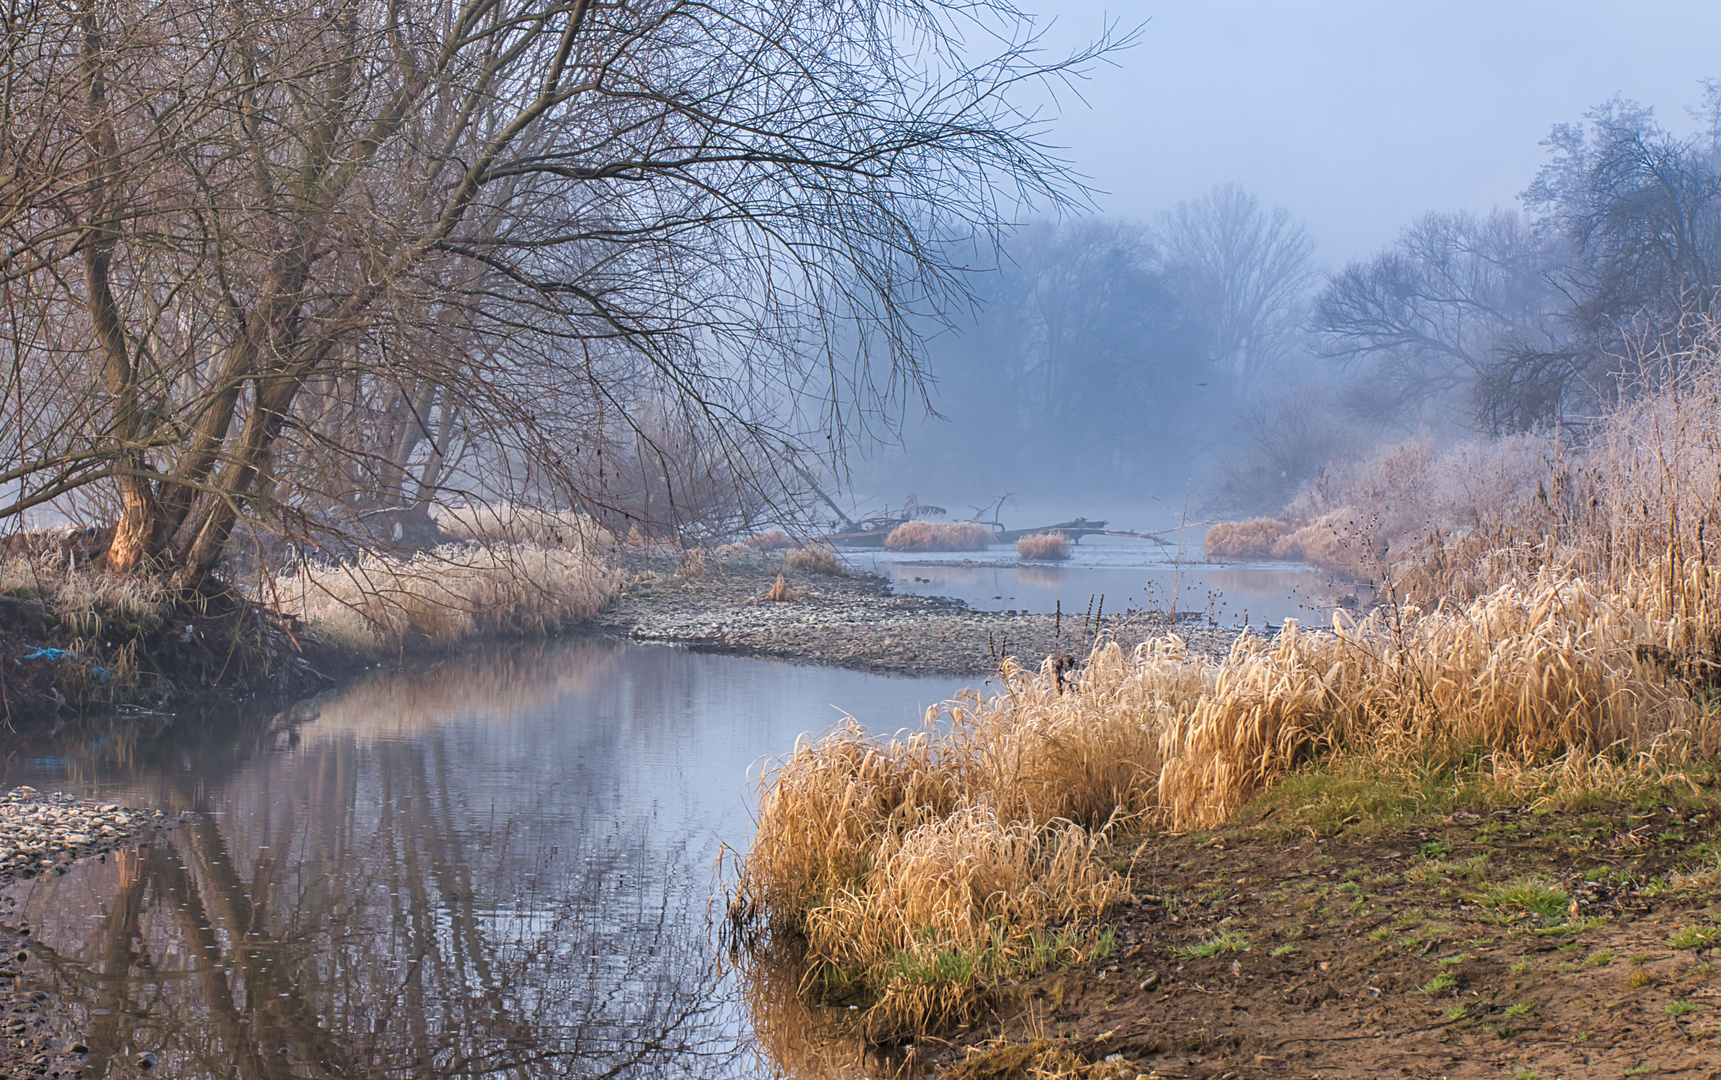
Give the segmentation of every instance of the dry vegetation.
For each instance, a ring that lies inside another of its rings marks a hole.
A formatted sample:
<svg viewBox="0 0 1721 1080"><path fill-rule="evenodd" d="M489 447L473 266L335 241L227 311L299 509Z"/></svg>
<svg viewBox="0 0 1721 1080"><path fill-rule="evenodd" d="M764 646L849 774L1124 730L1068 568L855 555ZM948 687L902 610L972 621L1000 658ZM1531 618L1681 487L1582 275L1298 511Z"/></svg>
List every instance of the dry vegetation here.
<svg viewBox="0 0 1721 1080"><path fill-rule="evenodd" d="M1041 561L1065 561L1070 555L1070 542L1063 533L1054 532L1026 536L1019 538L1016 543L1018 558Z"/></svg>
<svg viewBox="0 0 1721 1080"><path fill-rule="evenodd" d="M300 619L319 640L366 653L407 643L446 647L483 634L552 634L595 613L618 587L618 574L590 547L549 547L521 544L450 545L403 560L370 553L353 562L326 566L307 565L271 579L259 598Z"/></svg>
<svg viewBox="0 0 1721 1080"><path fill-rule="evenodd" d="M1275 547L1288 533L1284 523L1272 518L1256 518L1238 522L1219 522L1209 528L1202 542L1204 552L1209 559L1226 560L1275 557Z"/></svg>
<svg viewBox="0 0 1721 1080"><path fill-rule="evenodd" d="M985 549L991 545L994 534L990 528L977 522L948 522L910 521L898 526L885 538L884 545L888 550L903 551L957 551Z"/></svg>
<svg viewBox="0 0 1721 1080"><path fill-rule="evenodd" d="M450 540L483 543L535 544L544 547L582 547L597 544L602 533L590 518L570 510L549 510L505 502L434 509L430 515L442 536Z"/></svg>
<svg viewBox="0 0 1721 1080"><path fill-rule="evenodd" d="M1721 753L1721 717L1711 702L1721 664L1721 560L1711 561L1708 539L1721 524L1721 378L1697 375L1614 416L1581 451L1526 437L1440 454L1414 443L1305 497L1296 529L1271 520L1241 523L1212 537L1221 551L1252 554L1293 544L1314 561L1372 560L1393 601L1357 622L1341 615L1330 630L1287 626L1274 640L1248 635L1218 664L1191 657L1173 637L1128 652L1102 643L1073 679L1051 659L1040 672L1006 668L999 694L958 700L917 733L875 740L852 726L799 748L763 779L758 837L741 870L738 913L805 947L803 989L865 1003L873 1030L922 1030L971 1016L999 980L1099 947L1073 929L1113 898L1122 883L1096 862L1071 856L1104 848L1110 829L1182 829L1220 824L1268 785L1309 765L1352 762L1468 769L1539 796L1628 786L1680 762ZM1349 505L1376 508L1360 527Z"/></svg>
<svg viewBox="0 0 1721 1080"><path fill-rule="evenodd" d="M820 543L788 550L784 555L784 565L786 569L834 576L845 574L846 569L834 548L827 544Z"/></svg>
<svg viewBox="0 0 1721 1080"><path fill-rule="evenodd" d="M795 546L795 541L783 529L773 529L749 537L745 542L745 546L760 551L774 551L787 549Z"/></svg>

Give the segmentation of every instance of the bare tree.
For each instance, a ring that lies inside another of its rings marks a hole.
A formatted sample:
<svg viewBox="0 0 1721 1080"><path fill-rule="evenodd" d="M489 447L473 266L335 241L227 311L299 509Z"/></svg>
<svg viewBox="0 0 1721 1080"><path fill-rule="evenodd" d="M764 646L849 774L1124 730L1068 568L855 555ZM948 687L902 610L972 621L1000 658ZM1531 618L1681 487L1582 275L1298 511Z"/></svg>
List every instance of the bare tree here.
<svg viewBox="0 0 1721 1080"><path fill-rule="evenodd" d="M685 410L734 451L802 436L773 422L817 367L830 396L823 426L839 429L917 394L922 373L912 317L944 309L963 289L946 245L994 224L1006 208L1070 191L1005 93L1021 79L1070 72L1115 41L1047 66L1034 61L1033 26L1006 4L944 5L935 0L597 3L579 0L287 4L16 0L6 13L0 259L7 318L0 335L20 440L0 452L0 484L18 485L0 519L79 493L112 492L118 515L107 561L118 570L158 566L188 589L209 578L238 524L299 537L345 532L364 509L441 497L454 444L483 449L493 485L581 500L613 426L632 423L641 399ZM958 31L976 23L1007 44L997 56L973 62ZM845 367L835 342L860 340Z"/></svg>
<svg viewBox="0 0 1721 1080"><path fill-rule="evenodd" d="M1162 215L1154 234L1167 272L1176 280L1194 317L1207 326L1212 358L1223 369L1232 372L1241 394L1249 397L1264 373L1294 350L1306 300L1316 278L1310 259L1314 243L1283 207L1264 212L1256 198L1235 184L1224 184L1197 199L1182 202Z"/></svg>
<svg viewBox="0 0 1721 1080"><path fill-rule="evenodd" d="M1439 419L1442 413L1473 414L1477 381L1489 376L1502 356L1514 349L1556 350L1564 340L1565 297L1553 284L1553 273L1564 263L1565 249L1558 237L1530 227L1518 214L1500 210L1485 218L1465 213L1427 214L1405 229L1394 246L1367 261L1352 264L1331 278L1315 302L1312 317L1321 352L1363 376L1350 398L1357 410L1377 421Z"/></svg>

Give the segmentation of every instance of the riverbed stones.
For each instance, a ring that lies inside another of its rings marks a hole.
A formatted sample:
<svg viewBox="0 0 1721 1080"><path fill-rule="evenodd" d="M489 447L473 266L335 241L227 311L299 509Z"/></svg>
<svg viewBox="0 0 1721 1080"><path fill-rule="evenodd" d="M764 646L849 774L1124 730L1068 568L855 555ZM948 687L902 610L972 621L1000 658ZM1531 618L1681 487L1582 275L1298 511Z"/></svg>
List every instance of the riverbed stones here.
<svg viewBox="0 0 1721 1080"><path fill-rule="evenodd" d="M1175 632L1193 652L1216 659L1228 653L1240 630L1212 625L1200 616L1173 617L1161 612L1127 611L1096 618L972 610L958 600L912 594L894 594L886 578L859 573L843 577L789 574L804 593L788 603L762 600L777 571L756 573L714 572L699 576L655 574L649 589L631 589L595 620L603 631L635 640L680 645L703 651L776 658L884 673L985 678L995 672L1004 656L1036 668L1049 656L1069 654L1073 666L1097 640L1115 640L1127 647L1146 639Z"/></svg>
<svg viewBox="0 0 1721 1080"><path fill-rule="evenodd" d="M78 859L101 854L134 841L166 825L159 811L141 811L114 804L81 800L65 793L43 793L24 785L0 796L0 882L49 870L62 870Z"/></svg>

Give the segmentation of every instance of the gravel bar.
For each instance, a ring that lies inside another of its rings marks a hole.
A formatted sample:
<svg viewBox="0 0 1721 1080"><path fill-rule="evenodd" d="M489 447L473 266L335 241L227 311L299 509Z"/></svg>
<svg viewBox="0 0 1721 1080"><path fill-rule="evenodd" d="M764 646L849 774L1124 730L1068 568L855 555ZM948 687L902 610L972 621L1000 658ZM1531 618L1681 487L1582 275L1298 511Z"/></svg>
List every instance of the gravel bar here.
<svg viewBox="0 0 1721 1080"><path fill-rule="evenodd" d="M82 800L63 793L43 793L23 785L0 797L0 887L47 872L64 873L74 862L147 840L167 825L162 813ZM31 928L13 923L14 897L0 898L0 989L0 1077L72 1078L80 1076L88 1047L74 1034L61 1028L62 1017L54 1017L51 998L44 990L28 991L19 986L21 968L31 960Z"/></svg>
<svg viewBox="0 0 1721 1080"><path fill-rule="evenodd" d="M1203 615L1192 613L1173 621L1164 613L1127 611L1084 622L1082 616L975 611L954 599L892 593L885 577L858 573L840 577L798 573L784 575L796 598L775 602L764 599L777 575L719 571L697 576L642 574L596 622L604 632L638 641L670 643L704 651L773 658L892 674L985 677L995 672L1003 656L1036 667L1050 655L1085 656L1096 639L1109 637L1128 647L1148 638L1174 632L1186 639L1193 652L1217 658L1225 654L1242 630L1210 626Z"/></svg>
<svg viewBox="0 0 1721 1080"><path fill-rule="evenodd" d="M161 812L131 809L114 804L88 802L63 793L44 794L24 785L0 797L0 886L50 870L63 871L78 859L97 855L133 843L167 825Z"/></svg>

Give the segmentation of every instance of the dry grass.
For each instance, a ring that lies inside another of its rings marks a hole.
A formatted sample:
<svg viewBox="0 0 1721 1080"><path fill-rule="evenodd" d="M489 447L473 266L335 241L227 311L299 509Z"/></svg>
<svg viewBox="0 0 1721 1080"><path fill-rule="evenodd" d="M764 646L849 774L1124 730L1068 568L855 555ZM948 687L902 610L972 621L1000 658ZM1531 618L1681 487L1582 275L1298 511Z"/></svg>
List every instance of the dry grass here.
<svg viewBox="0 0 1721 1080"><path fill-rule="evenodd" d="M439 531L450 540L480 543L531 544L543 547L589 547L597 541L601 530L589 517L571 510L549 510L505 502L505 503L433 508L431 516Z"/></svg>
<svg viewBox="0 0 1721 1080"><path fill-rule="evenodd" d="M941 1074L947 1080L1136 1080L1139 1071L1120 1056L1093 1061L1080 1044L1072 1040L1046 1038L1042 1036L1023 1043L1008 1043L971 1049L967 1057Z"/></svg>
<svg viewBox="0 0 1721 1080"><path fill-rule="evenodd" d="M834 548L826 544L814 544L794 549L785 552L784 565L787 569L833 576L840 576L846 573L846 568Z"/></svg>
<svg viewBox="0 0 1721 1080"><path fill-rule="evenodd" d="M994 535L993 530L977 522L948 522L910 521L898 526L885 538L884 545L888 550L905 551L957 551L985 549L991 545Z"/></svg>
<svg viewBox="0 0 1721 1080"><path fill-rule="evenodd" d="M153 629L164 621L173 610L172 596L163 583L148 577L110 574L76 564L62 547L49 544L38 550L0 554L0 594L36 601L75 637L96 638L116 620L131 628Z"/></svg>
<svg viewBox="0 0 1721 1080"><path fill-rule="evenodd" d="M65 648L70 656L56 666L55 685L74 704L120 701L129 696L152 665L138 654L145 638L166 626L175 615L174 595L161 580L146 576L113 574L78 561L75 548L59 542L65 534L54 531L28 535L42 543L16 543L0 553L0 596L20 601L39 614L46 633L41 641L24 638L28 645L54 645Z"/></svg>
<svg viewBox="0 0 1721 1080"><path fill-rule="evenodd" d="M1287 556L1276 553L1275 547L1288 533L1288 525L1275 519L1262 517L1239 522L1219 522L1209 528L1201 542L1206 558L1220 560L1259 558L1283 558Z"/></svg>
<svg viewBox="0 0 1721 1080"><path fill-rule="evenodd" d="M1379 610L1365 619L1311 632L1290 623L1275 640L1248 635L1218 664L1191 657L1175 637L1150 642L1128 653L1111 643L1096 648L1075 678L1006 666L999 694L965 696L933 714L922 731L881 741L850 725L796 751L763 778L759 832L738 883L741 908L777 931L805 935L808 969L804 988L865 994L874 1031L913 1031L970 1018L997 980L1096 948L1094 939L1056 940L1058 931L1103 911L1122 883L1092 859L1113 826L1187 828L1221 823L1268 784L1311 763L1343 759L1430 762L1481 761L1535 797L1576 784L1622 784L1645 771L1721 750L1721 721L1666 658L1708 615L1686 601L1709 577L1669 591L1665 574L1648 576L1635 593L1600 593L1582 578L1545 571L1527 585L1508 583L1467 605Z"/></svg>
<svg viewBox="0 0 1721 1080"><path fill-rule="evenodd" d="M859 995L868 1002L865 1024L875 1038L971 1020L994 982L1088 954L1097 943L1068 925L1092 917L1121 895L1122 881L1092 857L1103 837L1071 821L1018 819L972 787L989 770L960 740L926 731L878 741L850 722L815 744L804 744L763 778L759 836L744 861L736 909L754 913L778 933L804 936L807 970L801 986L837 999Z"/></svg>
<svg viewBox="0 0 1721 1080"><path fill-rule="evenodd" d="M780 572L772 586L761 599L768 602L792 602L805 599L809 594L809 590L805 587L789 587L784 574Z"/></svg>
<svg viewBox="0 0 1721 1080"><path fill-rule="evenodd" d="M382 555L365 555L353 563L330 566L308 566L277 576L259 599L279 604L284 613L299 617L320 640L366 653L410 642L445 647L484 634L552 634L597 612L615 591L619 578L591 547L555 547L495 543L484 546L446 546L402 562Z"/></svg>
<svg viewBox="0 0 1721 1080"><path fill-rule="evenodd" d="M750 537L744 542L746 546L758 551L772 551L788 549L796 546L794 539L782 529L773 529Z"/></svg>
<svg viewBox="0 0 1721 1080"><path fill-rule="evenodd" d="M1068 559L1070 552L1070 542L1063 533L1053 532L1026 536L1019 538L1016 543L1018 558L1042 561L1062 561Z"/></svg>

